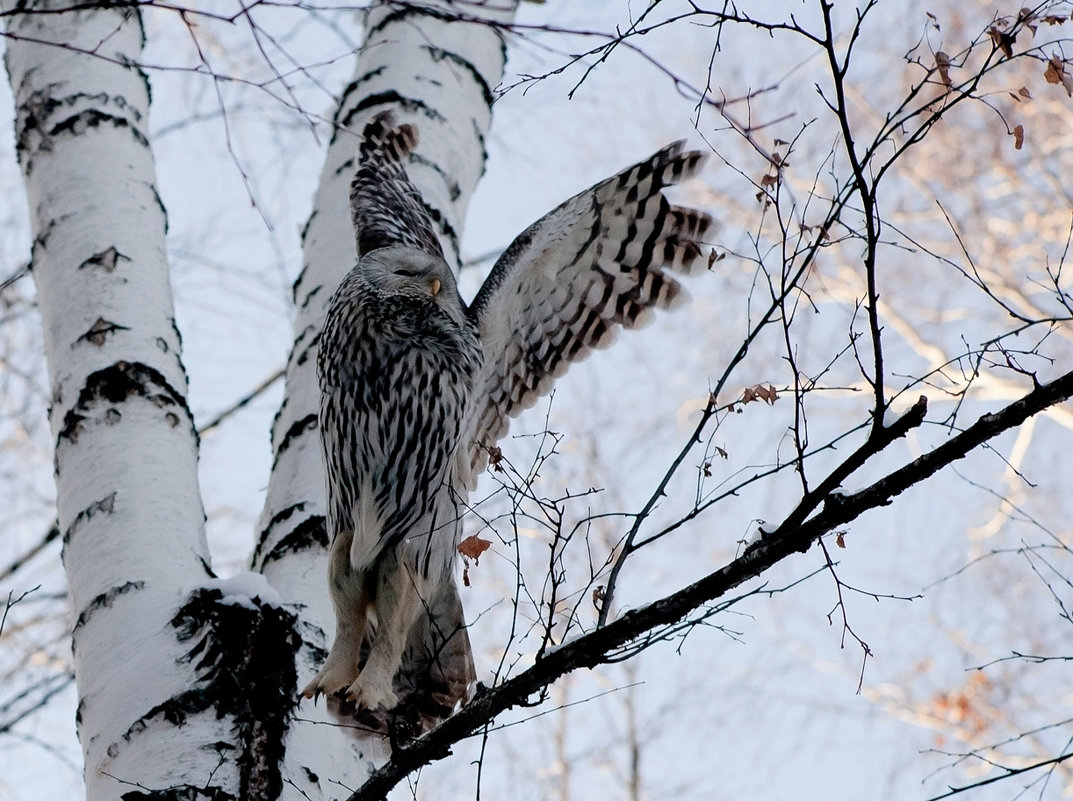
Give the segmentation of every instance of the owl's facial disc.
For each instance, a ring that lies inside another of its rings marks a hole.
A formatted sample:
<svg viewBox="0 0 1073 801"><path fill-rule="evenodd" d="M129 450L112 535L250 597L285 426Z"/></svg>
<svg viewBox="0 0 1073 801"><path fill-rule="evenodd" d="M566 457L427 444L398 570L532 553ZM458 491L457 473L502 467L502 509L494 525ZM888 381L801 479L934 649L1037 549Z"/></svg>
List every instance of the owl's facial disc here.
<svg viewBox="0 0 1073 801"><path fill-rule="evenodd" d="M440 305L450 302L455 284L453 275L444 261L436 256L425 252L403 247L392 247L374 251L363 257L361 266L368 280L386 291L429 299Z"/></svg>
<svg viewBox="0 0 1073 801"><path fill-rule="evenodd" d="M443 283L441 279L439 265L433 261L416 263L410 262L399 266L392 270L392 282L397 290L435 297L440 292Z"/></svg>

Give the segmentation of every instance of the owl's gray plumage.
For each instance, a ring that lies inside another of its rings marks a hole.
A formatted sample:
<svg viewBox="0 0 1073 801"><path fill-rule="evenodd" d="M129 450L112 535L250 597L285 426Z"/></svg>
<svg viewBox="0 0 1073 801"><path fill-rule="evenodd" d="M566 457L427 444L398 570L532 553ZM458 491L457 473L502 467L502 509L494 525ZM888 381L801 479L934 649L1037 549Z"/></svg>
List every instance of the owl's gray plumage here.
<svg viewBox="0 0 1073 801"><path fill-rule="evenodd" d="M420 195L408 179L402 162L416 144L416 131L384 112L366 126L351 195L359 260L332 297L320 343L318 371L322 394L319 419L328 483L328 525L332 538L329 585L337 619L336 639L323 669L304 691L307 696L344 690L362 706L391 708L400 700L418 709L424 725L444 717L466 694L475 674L453 568L465 503L492 446L506 433L509 418L533 403L572 362L609 343L620 328L641 325L653 307L671 307L684 293L668 270L689 271L705 262L702 238L712 221L702 212L670 206L660 190L697 172L703 154L684 151L680 142L567 201L521 234L503 253L469 308L461 300Z"/></svg>
<svg viewBox="0 0 1073 801"><path fill-rule="evenodd" d="M343 690L361 706L393 708L398 700L396 688L422 688L407 699L424 721L447 715L474 679L472 658L452 570L461 517L461 499L453 489L452 468L481 350L419 197L400 163L417 140L412 127L393 128L384 116L367 126L351 195L359 261L342 282L330 302L317 356L321 399L319 420L328 487L328 526L332 539L328 578L337 620L336 638L324 667L305 691L306 695ZM405 654L410 671L398 675Z"/></svg>

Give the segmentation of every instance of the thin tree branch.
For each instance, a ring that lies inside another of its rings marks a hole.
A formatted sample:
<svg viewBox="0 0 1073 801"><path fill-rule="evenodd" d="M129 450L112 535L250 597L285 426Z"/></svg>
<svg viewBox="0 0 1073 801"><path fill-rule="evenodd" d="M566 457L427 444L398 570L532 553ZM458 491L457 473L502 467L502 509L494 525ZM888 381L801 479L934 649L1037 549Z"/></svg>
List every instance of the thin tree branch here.
<svg viewBox="0 0 1073 801"><path fill-rule="evenodd" d="M347 801L379 801L408 774L426 764L449 756L453 744L478 732L498 714L521 704L564 674L583 667L592 669L606 661L614 652L656 628L677 622L796 552L804 552L821 536L856 519L866 511L889 504L895 496L969 453L978 446L1054 404L1073 396L1073 371L1036 388L996 413L985 414L974 424L936 448L856 493L845 495L829 494L821 512L800 523L801 506L774 532L747 549L742 556L686 588L624 615L559 647L547 651L535 665L498 686L478 693L465 707L427 735L394 753L392 760L373 773L365 783ZM922 399L898 420L880 430L880 436L901 437L923 422L927 402Z"/></svg>
<svg viewBox="0 0 1073 801"><path fill-rule="evenodd" d="M929 798L928 801L938 801L970 790L974 790L990 784L1010 778L1010 777L1052 765L1056 765L1073 758L1073 752L1068 752L1059 756L1020 768L1003 768L1004 773L990 778L959 787L952 787L948 792Z"/></svg>
<svg viewBox="0 0 1073 801"><path fill-rule="evenodd" d="M212 420L198 428L198 435L202 436L216 427L226 419L246 406L270 388L285 376L285 368L280 368L244 396L220 412Z"/></svg>
<svg viewBox="0 0 1073 801"><path fill-rule="evenodd" d="M57 522L53 522L49 529L39 541L13 560L0 571L0 581L4 581L10 577L46 548L50 543L59 538L60 534Z"/></svg>
<svg viewBox="0 0 1073 801"><path fill-rule="evenodd" d="M874 5L871 1L863 11L858 11L856 24L844 57L840 64L835 48L835 38L831 15L833 3L822 1L821 6L825 26L824 48L828 58L836 100L832 106L842 132L844 148L852 169L854 188L861 200L865 226L865 246L864 263L868 301L866 305L873 356L873 375L871 381L875 398L872 431L878 434L882 429L887 404L884 388L884 361L878 307L878 292L876 282L876 258L881 226L876 203L876 182L870 186L865 173L865 166L870 163L870 155L862 162L856 151L845 93L845 79L848 71L853 45L858 39L865 16Z"/></svg>

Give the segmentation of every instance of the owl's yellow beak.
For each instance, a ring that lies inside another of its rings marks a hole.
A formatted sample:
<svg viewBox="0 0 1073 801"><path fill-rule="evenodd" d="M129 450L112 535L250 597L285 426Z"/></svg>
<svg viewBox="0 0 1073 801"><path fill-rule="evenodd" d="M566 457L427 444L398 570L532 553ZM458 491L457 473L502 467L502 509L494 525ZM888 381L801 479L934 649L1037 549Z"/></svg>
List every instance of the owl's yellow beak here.
<svg viewBox="0 0 1073 801"><path fill-rule="evenodd" d="M430 287L432 295L437 295L440 290L441 286L441 282L438 278L432 277L430 280Z"/></svg>

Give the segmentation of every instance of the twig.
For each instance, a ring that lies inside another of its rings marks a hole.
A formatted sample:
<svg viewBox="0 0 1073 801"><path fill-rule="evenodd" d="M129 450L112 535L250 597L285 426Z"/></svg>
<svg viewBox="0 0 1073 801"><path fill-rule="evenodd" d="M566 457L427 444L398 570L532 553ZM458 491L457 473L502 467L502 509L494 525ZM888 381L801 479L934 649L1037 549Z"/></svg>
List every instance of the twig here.
<svg viewBox="0 0 1073 801"><path fill-rule="evenodd" d="M427 735L394 753L391 760L376 771L347 801L380 801L388 791L415 769L450 755L452 745L480 731L488 722L506 710L523 704L558 678L578 668L592 668L606 661L608 655L657 627L675 623L796 552L806 551L819 537L877 507L888 505L895 496L970 452L984 442L1022 423L1030 416L1073 395L1073 371L1038 387L997 412L985 415L960 434L858 492L842 496L831 496L818 514L793 526L789 518L773 533L746 550L742 556L691 585L643 607L629 611L613 621L550 651L535 665L494 688L478 693L466 706ZM923 421L924 403L918 403L911 411L883 431L896 430L903 435Z"/></svg>
<svg viewBox="0 0 1073 801"><path fill-rule="evenodd" d="M247 394L220 412L212 419L198 429L198 435L202 436L216 427L226 419L246 406L270 388L285 375L285 368L280 368Z"/></svg>
<svg viewBox="0 0 1073 801"><path fill-rule="evenodd" d="M929 798L928 801L938 801L971 790L977 789L996 782L1010 778L1010 777L1052 765L1056 765L1073 758L1073 752L1068 752L1059 756L1020 768L1003 768L1004 773L983 780L959 787L952 787L948 792Z"/></svg>

